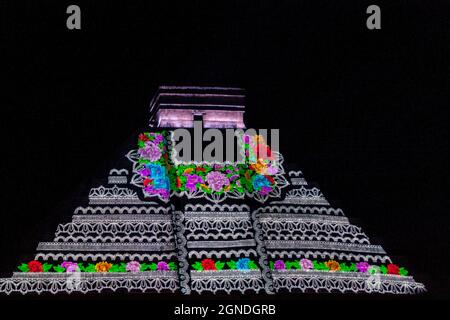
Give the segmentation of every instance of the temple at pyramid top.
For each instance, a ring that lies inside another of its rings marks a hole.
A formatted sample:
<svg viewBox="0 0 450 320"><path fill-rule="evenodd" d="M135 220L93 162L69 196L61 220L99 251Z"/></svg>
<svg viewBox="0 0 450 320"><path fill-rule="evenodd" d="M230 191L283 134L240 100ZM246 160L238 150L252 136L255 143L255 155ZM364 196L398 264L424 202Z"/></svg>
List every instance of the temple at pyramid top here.
<svg viewBox="0 0 450 320"><path fill-rule="evenodd" d="M195 120L202 120L204 128L245 128L243 116L245 111L245 90L240 88L216 87L180 86L160 86L150 103L150 126L154 127L169 128L192 128Z"/></svg>

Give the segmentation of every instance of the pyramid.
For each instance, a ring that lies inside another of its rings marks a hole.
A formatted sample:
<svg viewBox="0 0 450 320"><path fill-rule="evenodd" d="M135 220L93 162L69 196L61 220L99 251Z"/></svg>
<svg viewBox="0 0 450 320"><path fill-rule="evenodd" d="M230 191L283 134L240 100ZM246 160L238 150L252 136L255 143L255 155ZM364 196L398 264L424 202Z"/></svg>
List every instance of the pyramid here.
<svg viewBox="0 0 450 320"><path fill-rule="evenodd" d="M176 157L174 132L179 128L195 128L195 120L201 120L204 128L229 129L244 129L245 91L239 88L203 87L160 87L150 105L149 131L137 134L137 143L119 161L120 166L109 170L102 184L92 186L84 202L74 209L71 222L59 224L52 241L39 243L34 256L20 264L11 277L0 279L0 293L57 293L114 291L204 293L225 293L335 292L413 294L425 291L424 285L415 281L404 267L397 266L380 245L373 244L360 227L351 223L340 208L333 207L318 188L310 185L300 170L288 167L280 153L272 150L261 136L242 135L244 162L179 161ZM261 147L271 151L262 158L254 151Z"/></svg>

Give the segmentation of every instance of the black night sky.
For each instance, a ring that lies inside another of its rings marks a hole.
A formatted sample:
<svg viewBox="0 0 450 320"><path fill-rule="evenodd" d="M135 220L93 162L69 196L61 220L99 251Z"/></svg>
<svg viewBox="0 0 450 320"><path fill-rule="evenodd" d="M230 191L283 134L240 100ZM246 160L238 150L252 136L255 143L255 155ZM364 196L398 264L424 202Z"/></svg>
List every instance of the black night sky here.
<svg viewBox="0 0 450 320"><path fill-rule="evenodd" d="M298 163L308 180L317 183L326 197L342 208L353 221L362 226L373 242L380 243L399 265L406 266L418 281L425 283L429 292L418 299L449 298L449 232L448 191L449 177L448 154L449 124L447 113L450 101L449 78L450 34L448 1L227 1L213 4L209 2L136 1L131 2L76 1L82 12L82 30L69 31L66 27L68 1L2 1L0 5L1 103L0 131L3 149L0 168L2 177L0 274L7 277L21 260L29 260L39 241L49 241L58 223L68 222L72 214L71 204L84 196L96 177L104 177L113 162L147 124L149 102L158 85L196 85L237 86L247 89L246 125L257 128L281 128L282 152L288 162ZM366 7L374 2L382 9L382 30L369 31L366 27Z"/></svg>

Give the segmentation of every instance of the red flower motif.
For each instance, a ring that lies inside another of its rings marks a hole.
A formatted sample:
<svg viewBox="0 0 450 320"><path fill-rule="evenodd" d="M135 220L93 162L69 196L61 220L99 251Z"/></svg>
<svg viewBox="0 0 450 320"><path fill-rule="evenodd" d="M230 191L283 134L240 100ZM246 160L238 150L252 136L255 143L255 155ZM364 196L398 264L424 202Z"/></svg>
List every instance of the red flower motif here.
<svg viewBox="0 0 450 320"><path fill-rule="evenodd" d="M201 172L206 172L206 169L202 167L197 167L196 170L196 172L203 171Z"/></svg>
<svg viewBox="0 0 450 320"><path fill-rule="evenodd" d="M274 179L270 176L269 175L265 175L265 176L269 181L272 185L273 184L275 183Z"/></svg>
<svg viewBox="0 0 450 320"><path fill-rule="evenodd" d="M387 267L387 273L390 274L394 274L398 275L399 273L399 267L397 265L393 264L389 264Z"/></svg>
<svg viewBox="0 0 450 320"><path fill-rule="evenodd" d="M272 152L269 146L267 145L258 145L253 148L254 153L257 155L257 158L261 158L273 160Z"/></svg>
<svg viewBox="0 0 450 320"><path fill-rule="evenodd" d="M38 261L34 260L28 263L29 272L43 272L43 269L42 264Z"/></svg>
<svg viewBox="0 0 450 320"><path fill-rule="evenodd" d="M145 179L144 179L143 183L146 188L152 181L152 179L147 178Z"/></svg>
<svg viewBox="0 0 450 320"><path fill-rule="evenodd" d="M176 180L176 188L180 188L181 186L181 181L179 177L177 177Z"/></svg>
<svg viewBox="0 0 450 320"><path fill-rule="evenodd" d="M212 259L203 259L201 263L204 270L216 270L215 263Z"/></svg>
<svg viewBox="0 0 450 320"><path fill-rule="evenodd" d="M139 135L139 140L140 140L144 142L149 140L149 139L146 135L142 134Z"/></svg>

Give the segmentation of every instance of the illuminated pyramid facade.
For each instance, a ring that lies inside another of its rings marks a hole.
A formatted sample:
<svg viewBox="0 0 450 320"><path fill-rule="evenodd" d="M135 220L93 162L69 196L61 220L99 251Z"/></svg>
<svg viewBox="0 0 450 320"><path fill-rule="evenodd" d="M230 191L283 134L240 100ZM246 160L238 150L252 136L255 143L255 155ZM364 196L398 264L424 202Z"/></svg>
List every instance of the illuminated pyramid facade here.
<svg viewBox="0 0 450 320"><path fill-rule="evenodd" d="M136 134L137 144L127 150L114 168L106 172L103 184L92 187L84 202L74 209L72 221L59 225L52 240L38 243L36 254L20 264L11 277L0 279L0 291L5 293L80 292L103 291L180 292L184 294L225 292L229 293L264 292L271 294L282 292L371 292L401 294L419 293L425 290L423 285L414 281L405 268L397 266L380 246L372 243L360 227L351 224L341 209L332 207L318 188L309 185L301 171L286 167L281 154L272 150L261 136L242 135L245 163L224 162L220 163L192 162L176 163L173 150L173 129L194 127L194 120L202 120L204 128L244 128L244 90L235 88L160 87L150 105L150 126L147 132ZM254 156L259 147L268 151L263 159Z"/></svg>

